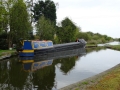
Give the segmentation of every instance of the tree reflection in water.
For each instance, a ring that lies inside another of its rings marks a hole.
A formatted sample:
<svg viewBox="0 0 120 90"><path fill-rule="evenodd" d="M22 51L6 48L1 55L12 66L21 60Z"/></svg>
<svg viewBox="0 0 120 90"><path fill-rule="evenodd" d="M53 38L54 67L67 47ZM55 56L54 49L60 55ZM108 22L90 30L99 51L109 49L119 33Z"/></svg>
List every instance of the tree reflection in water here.
<svg viewBox="0 0 120 90"><path fill-rule="evenodd" d="M55 64L56 66L59 62L61 65L60 70L65 74L66 74L72 70L75 65L77 58L77 57L81 55L80 53L85 50L82 49L82 51L79 49L74 50L66 51L54 54L51 58L54 58L53 62L50 64L47 63L46 59L43 61L49 65L44 64L47 65L45 66L40 68L36 67L37 68L35 71L35 66L33 69L33 65L38 63L38 65L43 65L43 64L39 64L44 60L38 61L39 59L38 60L31 63L18 63L19 59L18 57L13 57L9 59L11 60L6 61L2 61L0 64L0 90L4 89L13 90L28 90L32 89L45 90L52 90L53 87L56 88L56 83L55 76L56 78ZM25 70L26 69L28 70Z"/></svg>
<svg viewBox="0 0 120 90"><path fill-rule="evenodd" d="M48 66L43 68L39 70L34 73L33 74L33 85L38 87L36 88L39 90L52 90L52 88L54 85L55 79L54 81L55 77L55 68L52 64L51 66Z"/></svg>
<svg viewBox="0 0 120 90"><path fill-rule="evenodd" d="M18 62L14 59L16 58L11 58L11 61L7 60L9 61L4 61L0 63L0 90L5 90L3 89L11 90L20 89L21 90L24 86L24 84L28 75L28 73L21 71L21 67L22 68L20 64L18 64L17 63ZM18 65L16 67L16 63Z"/></svg>

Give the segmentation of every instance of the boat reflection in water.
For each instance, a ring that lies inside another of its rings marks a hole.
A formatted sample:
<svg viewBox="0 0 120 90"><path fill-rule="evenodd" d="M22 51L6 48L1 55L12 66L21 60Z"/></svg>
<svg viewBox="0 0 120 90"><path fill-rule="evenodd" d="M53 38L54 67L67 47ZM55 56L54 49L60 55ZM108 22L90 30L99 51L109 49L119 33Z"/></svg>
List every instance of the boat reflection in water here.
<svg viewBox="0 0 120 90"><path fill-rule="evenodd" d="M28 62L23 63L23 69L26 71L35 71L42 68L46 66L52 65L53 61L54 60L42 60L44 61L34 62L29 63L31 62L26 63Z"/></svg>
<svg viewBox="0 0 120 90"><path fill-rule="evenodd" d="M71 57L76 56L81 56L86 54L85 48L80 48L78 49L68 50L59 52L51 53L45 53L42 55L38 55L34 57L20 57L20 60L23 64L23 69L26 71L35 71L44 67L46 67L52 65L53 61L53 60L61 58Z"/></svg>

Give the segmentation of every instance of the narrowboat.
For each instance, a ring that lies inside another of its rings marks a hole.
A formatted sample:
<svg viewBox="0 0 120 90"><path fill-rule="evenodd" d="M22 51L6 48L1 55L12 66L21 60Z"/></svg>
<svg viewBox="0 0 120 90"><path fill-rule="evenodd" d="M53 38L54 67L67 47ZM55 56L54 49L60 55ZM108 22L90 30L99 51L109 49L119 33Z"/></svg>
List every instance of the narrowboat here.
<svg viewBox="0 0 120 90"><path fill-rule="evenodd" d="M68 43L58 44L53 45L53 42L49 40L48 41L42 40L44 41L32 40L24 40L22 46L22 50L19 51L19 55L20 57L23 56L23 57L26 56L24 57L28 56L32 56L31 57L38 55L41 55L49 53L53 53L54 52L55 53L56 52L70 50L81 48L85 48L86 42L84 39L78 39L77 42L72 42Z"/></svg>

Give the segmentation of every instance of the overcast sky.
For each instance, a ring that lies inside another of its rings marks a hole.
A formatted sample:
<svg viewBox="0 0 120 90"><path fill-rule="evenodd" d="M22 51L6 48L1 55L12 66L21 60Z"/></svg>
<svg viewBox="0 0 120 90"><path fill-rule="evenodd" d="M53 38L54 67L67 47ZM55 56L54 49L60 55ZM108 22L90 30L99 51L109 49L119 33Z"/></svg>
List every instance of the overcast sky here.
<svg viewBox="0 0 120 90"><path fill-rule="evenodd" d="M77 26L81 27L81 29L83 32L90 31L94 33L98 33L103 34L110 36L114 38L120 38L120 0L52 0L55 2L53 3L58 3L59 5L57 9L57 22L61 22L65 17L69 17Z"/></svg>

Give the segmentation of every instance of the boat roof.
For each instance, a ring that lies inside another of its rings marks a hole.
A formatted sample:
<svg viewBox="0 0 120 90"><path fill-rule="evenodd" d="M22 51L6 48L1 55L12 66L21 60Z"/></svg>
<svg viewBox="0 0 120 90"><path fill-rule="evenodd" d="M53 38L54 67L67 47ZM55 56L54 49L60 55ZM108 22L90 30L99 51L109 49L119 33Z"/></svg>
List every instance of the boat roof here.
<svg viewBox="0 0 120 90"><path fill-rule="evenodd" d="M41 42L39 41L45 42L52 41L50 40L22 40L25 41L36 41Z"/></svg>

